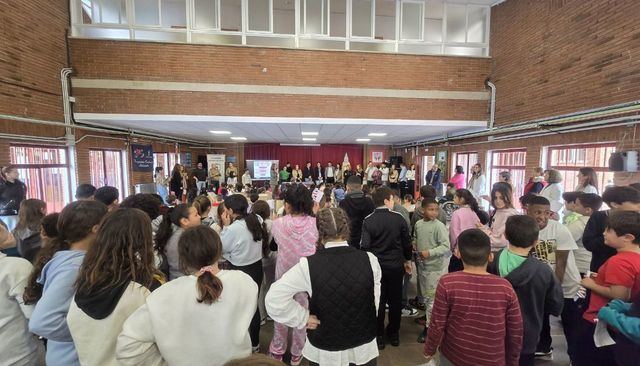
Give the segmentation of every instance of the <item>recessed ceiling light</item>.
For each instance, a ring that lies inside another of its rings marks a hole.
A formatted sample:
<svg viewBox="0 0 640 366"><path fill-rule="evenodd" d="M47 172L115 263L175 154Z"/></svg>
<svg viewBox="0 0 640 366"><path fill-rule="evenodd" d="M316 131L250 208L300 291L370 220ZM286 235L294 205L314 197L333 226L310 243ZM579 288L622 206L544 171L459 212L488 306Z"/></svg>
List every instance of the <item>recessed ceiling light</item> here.
<svg viewBox="0 0 640 366"><path fill-rule="evenodd" d="M372 140L368 138L359 138L355 140L357 141L355 142L368 142Z"/></svg>
<svg viewBox="0 0 640 366"><path fill-rule="evenodd" d="M316 136L320 133L316 132L304 132L304 131L300 133L304 136Z"/></svg>
<svg viewBox="0 0 640 366"><path fill-rule="evenodd" d="M380 137L385 136L388 134L386 133L369 133L368 136L376 137Z"/></svg>
<svg viewBox="0 0 640 366"><path fill-rule="evenodd" d="M232 140L240 141L244 141L248 139L245 137L231 137Z"/></svg>
<svg viewBox="0 0 640 366"><path fill-rule="evenodd" d="M232 133L229 131L223 131L213 130L211 131L210 132L210 133L215 134L224 135L228 135Z"/></svg>
<svg viewBox="0 0 640 366"><path fill-rule="evenodd" d="M316 141L316 138L302 138L303 141Z"/></svg>

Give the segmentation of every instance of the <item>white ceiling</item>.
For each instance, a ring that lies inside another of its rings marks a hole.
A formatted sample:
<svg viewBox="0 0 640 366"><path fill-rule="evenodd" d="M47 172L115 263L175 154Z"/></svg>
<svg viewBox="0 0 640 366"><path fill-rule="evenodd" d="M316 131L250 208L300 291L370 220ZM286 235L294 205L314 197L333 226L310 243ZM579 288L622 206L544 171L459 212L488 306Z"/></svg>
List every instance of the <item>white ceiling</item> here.
<svg viewBox="0 0 640 366"><path fill-rule="evenodd" d="M248 142L299 144L304 143L319 143L354 144L358 138L371 138L370 144L396 144L421 140L456 133L475 131L486 127L486 121L450 121L428 120L383 120L337 119L288 118L252 117L147 115L124 115L75 113L76 121L104 127L117 127L206 142L234 142L230 136L246 137ZM316 141L303 141L302 137L315 137L302 135L302 132L319 132ZM216 135L208 132L212 130L231 131L232 135ZM371 133L388 133L383 137L371 137L367 135Z"/></svg>

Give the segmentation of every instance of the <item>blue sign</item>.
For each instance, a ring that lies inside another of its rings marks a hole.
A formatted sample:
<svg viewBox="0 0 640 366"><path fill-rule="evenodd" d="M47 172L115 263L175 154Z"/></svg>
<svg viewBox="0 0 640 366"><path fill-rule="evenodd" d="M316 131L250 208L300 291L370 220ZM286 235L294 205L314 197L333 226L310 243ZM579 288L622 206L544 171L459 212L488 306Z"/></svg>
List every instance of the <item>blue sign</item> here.
<svg viewBox="0 0 640 366"><path fill-rule="evenodd" d="M132 162L132 167L133 171L144 172L153 172L153 156L152 145L145 145L131 144Z"/></svg>

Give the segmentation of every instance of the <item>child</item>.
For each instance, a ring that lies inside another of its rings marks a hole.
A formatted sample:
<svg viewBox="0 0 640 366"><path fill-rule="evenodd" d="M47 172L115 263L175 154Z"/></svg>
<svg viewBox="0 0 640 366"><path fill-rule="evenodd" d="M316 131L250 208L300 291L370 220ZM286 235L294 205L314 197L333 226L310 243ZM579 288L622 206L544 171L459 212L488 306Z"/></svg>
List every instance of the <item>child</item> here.
<svg viewBox="0 0 640 366"><path fill-rule="evenodd" d="M335 200L337 205L339 205L345 197L345 191L341 183L337 183L334 189L334 194Z"/></svg>
<svg viewBox="0 0 640 366"><path fill-rule="evenodd" d="M602 198L596 194L590 193L579 193L574 196L570 192L563 195L566 203L567 209L573 211L570 215L565 217L564 223L574 239L579 249L574 251L575 260L582 277L589 271L592 257L591 252L587 251L584 247L582 240L585 228L590 216L599 211L602 205Z"/></svg>
<svg viewBox="0 0 640 366"><path fill-rule="evenodd" d="M471 192L465 189L460 189L456 191L453 199L455 204L460 207L453 213L449 228L451 249L454 254L451 258L448 269L449 272L461 271L463 268L460 258L455 254L455 250L457 243L457 239L461 232L467 229L476 228L480 224L486 224L486 222L481 222L480 216L484 216L480 212L480 210L476 200L471 193Z"/></svg>
<svg viewBox="0 0 640 366"><path fill-rule="evenodd" d="M265 325L267 318L267 314L264 301L267 292L272 284L275 280L275 271L277 256L277 251L271 251L269 247L265 247L263 250L262 266L263 270L263 276L264 280L261 284L258 305L260 313L261 319L260 325ZM271 220L271 209L268 203L262 200L257 200L251 207L251 212L263 219L263 227L266 228L268 235L267 241L270 243L272 239L272 232L273 220Z"/></svg>
<svg viewBox="0 0 640 366"><path fill-rule="evenodd" d="M636 296L634 303L628 303L618 299L612 301L598 312L598 320L604 322L618 333L614 347L614 356L619 366L636 366L637 362L640 358L640 296Z"/></svg>
<svg viewBox="0 0 640 366"><path fill-rule="evenodd" d="M201 221L196 208L185 204L179 204L164 215L155 238L155 247L156 251L162 258L162 262L159 267L167 277L171 280L185 275L179 263L178 248L178 243L180 236L186 228L200 225Z"/></svg>
<svg viewBox="0 0 640 366"><path fill-rule="evenodd" d="M496 252L504 248L508 245L508 241L505 237L505 227L507 219L512 216L517 215L518 211L513 207L512 200L513 195L511 185L504 182L498 182L493 185L491 192L491 205L496 209L492 212L487 230L483 226L479 228L485 229L485 233L490 236L492 247L492 251Z"/></svg>
<svg viewBox="0 0 640 366"><path fill-rule="evenodd" d="M510 283L506 280L490 274L486 270L488 262L493 259L489 237L479 229L468 229L460 234L456 252L464 264L464 270L460 272L445 274L438 283L426 341L424 348L424 356L430 361L439 349L441 365L472 366L494 366L517 365L522 346L523 324L517 297Z"/></svg>
<svg viewBox="0 0 640 366"><path fill-rule="evenodd" d="M575 262L573 251L578 249L568 229L557 221L551 219L551 203L543 196L532 196L529 201L527 214L537 222L539 230L538 242L535 247L534 255L540 260L550 265L562 286L565 305L561 316L565 333L569 355L576 351L574 334L581 311L579 302L572 301L580 287L580 275ZM548 316L545 316L538 346L536 357L547 359L552 359L551 337Z"/></svg>
<svg viewBox="0 0 640 366"><path fill-rule="evenodd" d="M116 346L116 358L121 365L223 365L231 359L251 356L251 343L248 328L257 304L258 287L248 275L240 271L219 269L217 262L221 258L222 249L219 236L209 227L200 225L185 230L178 244L180 263L189 274L167 283L156 290L147 297L144 304L125 321Z"/></svg>
<svg viewBox="0 0 640 366"><path fill-rule="evenodd" d="M616 253L615 249L605 245L604 233L606 226L607 217L613 212L618 211L631 211L640 212L640 191L628 186L615 186L606 189L602 196L603 201L612 209L605 211L599 211L593 214L589 219L585 228L582 240L585 248L592 253L592 258L590 268L591 272L597 272L604 262Z"/></svg>
<svg viewBox="0 0 640 366"><path fill-rule="evenodd" d="M620 211L611 212L606 225L605 238L605 244L616 250L616 254L607 260L600 268L595 279L588 277L582 280L582 285L591 291L589 305L583 316L584 320L581 327L579 340L580 350L577 365L597 365L612 364L612 347L603 347L597 348L594 343L593 336L596 325L598 311L613 299L619 299L623 301L629 301L640 295L640 248L640 212Z"/></svg>
<svg viewBox="0 0 640 366"><path fill-rule="evenodd" d="M104 186L97 189L94 195L94 200L101 202L107 206L109 211L115 210L118 206L119 195L119 191L117 188L110 186Z"/></svg>
<svg viewBox="0 0 640 366"><path fill-rule="evenodd" d="M94 243L88 250L80 270L76 284L76 293L69 309L67 321L81 365L116 365L115 352L117 338L121 332L124 321L139 307L143 305L150 292L161 285L159 279L164 277L155 267L150 217L141 210L132 208L121 208L115 210L104 220Z"/></svg>
<svg viewBox="0 0 640 366"><path fill-rule="evenodd" d="M43 248L35 264L24 295L25 302L31 304L36 303L33 313L29 322L29 331L47 339L46 365L80 365L73 341L68 328L66 318L75 290L73 285L76 281L78 272L87 251L94 242L101 220L107 212L107 206L97 201L76 201L68 205L62 210L58 222L59 236Z"/></svg>
<svg viewBox="0 0 640 366"><path fill-rule="evenodd" d="M317 244L323 249L308 257L304 257L272 285L266 299L267 309L270 315L274 320L298 329L307 328L307 344L303 351L304 357L308 359L310 365L375 365L379 353L376 347L376 313L379 302L382 271L376 257L371 253L364 252L348 245L349 233L349 225L347 216L343 210L337 208L321 209L317 214L316 223L319 235ZM294 296L301 292L310 294L309 311L295 300Z"/></svg>
<svg viewBox="0 0 640 366"><path fill-rule="evenodd" d="M18 224L12 233L16 241L16 246L19 254L30 262L34 261L36 256L42 245L42 239L40 233L42 220L45 216L47 212L46 205L44 201L37 199L25 199L20 204L20 208L18 216Z"/></svg>
<svg viewBox="0 0 640 366"><path fill-rule="evenodd" d="M426 320L424 329L417 341L424 344L428 328L426 327L429 323L431 313L433 308L435 292L437 284L442 274L445 259L450 250L448 231L445 225L437 219L439 214L439 204L433 199L427 198L422 200L422 209L424 213L424 219L416 223L413 234L413 245L418 254L416 262L418 288L419 292L418 302L425 311Z"/></svg>
<svg viewBox="0 0 640 366"><path fill-rule="evenodd" d="M563 306L563 296L562 289L550 267L529 254L538 240L539 230L536 222L533 218L523 215L515 215L508 218L505 224L505 237L509 243L508 247L499 251L490 265L490 272L508 280L517 294L522 314L524 331L522 349L519 362L521 366L534 365L536 348L540 335L544 316L548 314L559 316Z"/></svg>

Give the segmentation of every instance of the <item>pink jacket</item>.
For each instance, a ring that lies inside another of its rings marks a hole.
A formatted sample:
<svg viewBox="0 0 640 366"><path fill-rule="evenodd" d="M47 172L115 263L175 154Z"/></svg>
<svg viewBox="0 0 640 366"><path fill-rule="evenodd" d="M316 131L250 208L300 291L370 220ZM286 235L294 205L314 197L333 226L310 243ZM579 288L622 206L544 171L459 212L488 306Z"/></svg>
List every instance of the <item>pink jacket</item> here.
<svg viewBox="0 0 640 366"><path fill-rule="evenodd" d="M465 176L464 174L455 174L449 179L449 183L453 183L455 186L456 190L458 189L462 189L466 187Z"/></svg>
<svg viewBox="0 0 640 366"><path fill-rule="evenodd" d="M459 235L464 231L468 229L477 228L477 224L481 222L480 221L477 215L471 208L467 207L462 207L453 212L449 228L451 251L453 252L457 246L457 240Z"/></svg>
<svg viewBox="0 0 640 366"><path fill-rule="evenodd" d="M272 232L273 238L278 246L275 278L278 279L292 267L299 262L302 257L306 257L315 253L318 234L315 218L310 216L295 216L287 215L274 221L272 228Z"/></svg>
<svg viewBox="0 0 640 366"><path fill-rule="evenodd" d="M492 251L497 251L508 246L508 241L504 236L506 224L507 219L511 216L520 214L515 208L506 208L504 209L500 209L495 211L491 220L491 227L487 231L491 241Z"/></svg>

